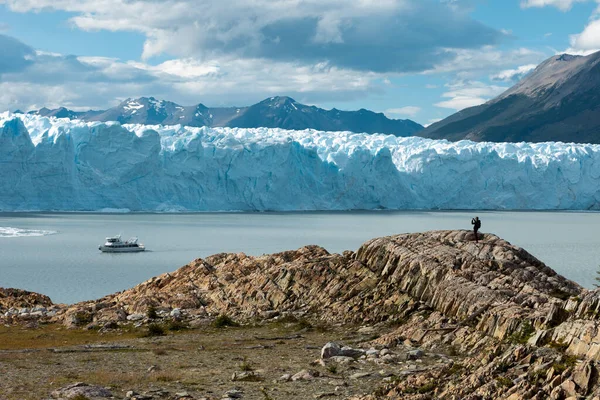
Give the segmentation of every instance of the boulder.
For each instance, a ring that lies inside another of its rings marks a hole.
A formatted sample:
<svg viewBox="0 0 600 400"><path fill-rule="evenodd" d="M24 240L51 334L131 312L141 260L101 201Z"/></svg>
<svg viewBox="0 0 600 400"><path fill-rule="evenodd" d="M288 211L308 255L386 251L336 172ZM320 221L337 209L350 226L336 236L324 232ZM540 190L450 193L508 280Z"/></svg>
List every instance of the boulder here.
<svg viewBox="0 0 600 400"><path fill-rule="evenodd" d="M103 387L94 385L90 385L82 382L78 382L64 387L56 390L51 393L51 397L55 399L71 399L77 397L87 398L91 400L99 398L109 398L114 395L107 389Z"/></svg>

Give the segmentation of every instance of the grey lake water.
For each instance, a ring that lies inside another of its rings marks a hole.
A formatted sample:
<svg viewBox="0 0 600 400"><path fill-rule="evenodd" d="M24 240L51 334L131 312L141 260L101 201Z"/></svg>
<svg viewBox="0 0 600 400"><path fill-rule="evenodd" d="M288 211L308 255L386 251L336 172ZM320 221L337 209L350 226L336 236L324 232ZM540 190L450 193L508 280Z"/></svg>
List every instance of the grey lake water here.
<svg viewBox="0 0 600 400"><path fill-rule="evenodd" d="M173 271L194 259L222 252L243 252L252 256L298 248L308 244L317 244L332 252L357 249L363 242L374 237L401 233L443 229L471 229L470 220L476 213L482 221L482 232L491 232L529 251L558 272L586 287L592 287L600 261L600 236L596 230L600 225L600 213L592 212L429 212L411 211L401 212L380 211L372 212L220 213L164 214L0 213L0 287L14 287L47 294L56 303L69 303L98 298L133 286L161 273ZM121 233L124 239L137 235L149 251L131 254L106 254L97 250L105 237Z"/></svg>

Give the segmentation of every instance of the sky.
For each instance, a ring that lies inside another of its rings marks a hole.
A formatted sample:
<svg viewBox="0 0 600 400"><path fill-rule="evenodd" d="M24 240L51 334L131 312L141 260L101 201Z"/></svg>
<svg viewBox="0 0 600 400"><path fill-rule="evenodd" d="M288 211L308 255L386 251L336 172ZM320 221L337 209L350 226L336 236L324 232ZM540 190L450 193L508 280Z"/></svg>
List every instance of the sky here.
<svg viewBox="0 0 600 400"><path fill-rule="evenodd" d="M600 49L600 0L0 0L0 111L64 107L76 110L107 109L130 97L151 96L185 105L203 104L210 107L251 105L275 94L289 96L299 102L329 109L356 110L362 108L384 113L391 118L411 119L426 126L462 109L480 104L502 93L547 58L562 53L585 55Z"/></svg>

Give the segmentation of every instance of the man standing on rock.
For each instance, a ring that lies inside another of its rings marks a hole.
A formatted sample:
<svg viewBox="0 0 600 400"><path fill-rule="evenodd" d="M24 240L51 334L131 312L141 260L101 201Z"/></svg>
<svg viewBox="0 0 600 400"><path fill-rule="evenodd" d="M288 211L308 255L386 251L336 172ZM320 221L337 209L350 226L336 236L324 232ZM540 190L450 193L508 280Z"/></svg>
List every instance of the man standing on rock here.
<svg viewBox="0 0 600 400"><path fill-rule="evenodd" d="M473 218L471 222L473 226L473 229L475 237L475 241L478 242L478 230L479 230L481 226L481 222L478 217L477 215L475 218Z"/></svg>

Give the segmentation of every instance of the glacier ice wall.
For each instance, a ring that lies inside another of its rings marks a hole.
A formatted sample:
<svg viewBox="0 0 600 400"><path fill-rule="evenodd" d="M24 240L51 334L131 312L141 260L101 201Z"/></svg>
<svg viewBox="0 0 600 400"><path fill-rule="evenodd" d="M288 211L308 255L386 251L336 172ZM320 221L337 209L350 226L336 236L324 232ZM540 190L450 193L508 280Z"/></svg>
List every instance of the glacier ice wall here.
<svg viewBox="0 0 600 400"><path fill-rule="evenodd" d="M134 211L298 210L387 209L600 209L600 145L551 143L486 143L438 141L414 137L404 138L343 132L294 131L266 128L255 129L128 125L114 123L84 122L7 113L2 113L0 119L0 210L82 210L127 209Z"/></svg>

